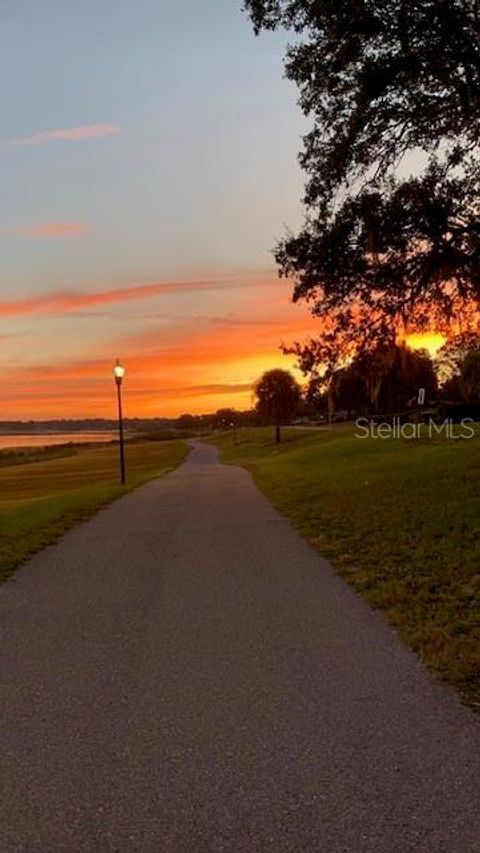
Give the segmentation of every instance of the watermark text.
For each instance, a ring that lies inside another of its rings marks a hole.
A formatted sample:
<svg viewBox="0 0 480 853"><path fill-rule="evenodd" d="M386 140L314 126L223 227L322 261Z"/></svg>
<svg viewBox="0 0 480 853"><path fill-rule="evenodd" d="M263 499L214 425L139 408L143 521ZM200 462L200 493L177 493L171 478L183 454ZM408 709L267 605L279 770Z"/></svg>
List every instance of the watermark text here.
<svg viewBox="0 0 480 853"><path fill-rule="evenodd" d="M476 434L473 419L465 418L458 424L449 419L439 422L432 419L422 423L410 422L402 422L400 418L396 417L390 422L379 422L373 421L366 417L362 417L355 421L356 432L355 437L361 439L370 438L387 440L388 439L427 439L442 438L452 440L469 440L474 438Z"/></svg>

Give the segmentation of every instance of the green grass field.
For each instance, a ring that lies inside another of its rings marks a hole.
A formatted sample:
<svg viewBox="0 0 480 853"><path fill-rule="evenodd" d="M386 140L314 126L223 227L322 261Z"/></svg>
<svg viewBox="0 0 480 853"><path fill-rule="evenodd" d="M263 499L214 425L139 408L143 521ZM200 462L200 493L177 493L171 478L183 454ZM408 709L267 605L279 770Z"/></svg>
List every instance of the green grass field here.
<svg viewBox="0 0 480 853"><path fill-rule="evenodd" d="M37 550L57 540L61 534L78 522L87 518L98 509L133 488L178 466L187 453L187 446L180 441L156 442L126 444L127 484L124 488L118 484L118 447L114 445L91 445L87 447L47 448L45 452L38 450L16 454L7 450L0 455L0 580L8 577L20 563Z"/></svg>
<svg viewBox="0 0 480 853"><path fill-rule="evenodd" d="M355 439L352 427L341 427L328 431L285 430L285 442L275 447L271 428L239 432L239 445L234 448L231 435L215 438L225 461L247 467L264 493L371 604L382 609L406 641L438 676L456 685L464 701L480 712L480 434L469 441L450 441L442 438L414 440Z"/></svg>

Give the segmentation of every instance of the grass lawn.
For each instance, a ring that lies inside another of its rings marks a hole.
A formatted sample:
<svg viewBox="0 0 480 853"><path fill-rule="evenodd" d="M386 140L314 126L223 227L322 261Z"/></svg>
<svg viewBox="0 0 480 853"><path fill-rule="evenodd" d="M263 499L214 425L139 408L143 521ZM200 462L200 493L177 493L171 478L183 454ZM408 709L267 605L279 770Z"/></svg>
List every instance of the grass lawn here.
<svg viewBox="0 0 480 853"><path fill-rule="evenodd" d="M187 446L180 441L146 442L126 444L127 486L118 485L118 445L94 445L53 449L48 447L43 453L37 449L29 454L22 453L15 462L15 454L6 450L0 457L0 580L7 578L20 563L37 550L55 541L74 524L87 518L102 506L141 484L178 466L187 453Z"/></svg>
<svg viewBox="0 0 480 853"><path fill-rule="evenodd" d="M231 434L215 438L225 461L247 467L264 493L338 570L374 606L382 609L403 637L437 675L455 685L465 702L480 712L480 432L472 440L454 441L443 438L412 440L355 439L353 427L339 427L329 431L285 430L282 445L273 444L273 429L239 430L239 446L233 446Z"/></svg>

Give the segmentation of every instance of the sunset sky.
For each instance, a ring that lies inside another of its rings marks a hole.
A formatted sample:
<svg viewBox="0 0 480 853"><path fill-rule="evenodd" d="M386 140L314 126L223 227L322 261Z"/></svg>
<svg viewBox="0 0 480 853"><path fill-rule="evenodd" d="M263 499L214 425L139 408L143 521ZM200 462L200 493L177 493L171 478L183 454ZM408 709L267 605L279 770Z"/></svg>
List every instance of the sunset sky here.
<svg viewBox="0 0 480 853"><path fill-rule="evenodd" d="M6 0L0 5L2 138L0 348L0 418L113 416L114 402L111 366L117 355L126 364L127 415L156 416L212 411L222 406L250 407L252 382L268 367L293 365L279 351L280 342L304 337L316 327L304 308L290 304L290 285L277 279L270 250L287 226L295 230L301 221L302 176L295 158L307 126L296 104L296 90L282 78L283 37L274 33L255 40L239 0L136 0L83 0L82 4L55 0Z"/></svg>

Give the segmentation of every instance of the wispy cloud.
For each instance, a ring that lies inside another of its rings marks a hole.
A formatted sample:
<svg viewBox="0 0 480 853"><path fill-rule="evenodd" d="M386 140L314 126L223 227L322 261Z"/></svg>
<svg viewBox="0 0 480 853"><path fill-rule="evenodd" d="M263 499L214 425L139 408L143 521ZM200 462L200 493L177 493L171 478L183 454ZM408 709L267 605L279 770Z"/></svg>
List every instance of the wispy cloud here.
<svg viewBox="0 0 480 853"><path fill-rule="evenodd" d="M28 417L100 415L110 415L112 408L112 362L117 355L126 363L128 381L127 410L129 415L177 414L182 411L214 411L225 404L247 409L252 403L252 386L263 370L280 365L293 369L295 357L285 357L279 350L280 341L300 340L314 332L315 322L307 311L289 303L285 285L270 271L253 276L237 274L179 281L160 281L88 292L54 291L38 297L0 303L0 316L29 314L43 318L29 327L39 340L37 357L24 360L19 346L19 359L4 371L0 397L3 412L13 416L23 413ZM65 338L65 350L59 354L56 342L50 352L44 316L85 317L97 314L100 309L132 318L139 313L138 324L129 325L126 334L123 327L107 325L84 335L85 321L80 321L86 345L70 347L70 339ZM185 293L188 298L178 300L184 311L176 309L177 300L171 299L172 311L163 311L159 305L142 302L153 297ZM187 307L199 304L202 310L189 313ZM128 304L129 311L117 311L117 304ZM236 307L221 314L221 305ZM233 303L225 295L232 289Z"/></svg>
<svg viewBox="0 0 480 853"><path fill-rule="evenodd" d="M10 229L9 233L14 235L32 237L68 237L84 235L87 231L86 226L80 223L74 222L40 222L17 227Z"/></svg>
<svg viewBox="0 0 480 853"><path fill-rule="evenodd" d="M155 297L160 295L185 293L197 291L211 291L240 288L246 286L253 286L235 279L209 280L193 280L181 282L160 282L136 285L129 287L93 292L61 291L48 293L38 297L31 297L18 300L0 301L0 317L17 316L28 314L61 314L72 313L91 307L108 304L125 302Z"/></svg>
<svg viewBox="0 0 480 853"><path fill-rule="evenodd" d="M13 140L14 143L20 145L40 145L52 141L71 141L75 142L89 140L87 139L107 137L119 133L121 129L119 125L103 123L95 123L69 128L59 128L40 132L28 137Z"/></svg>

